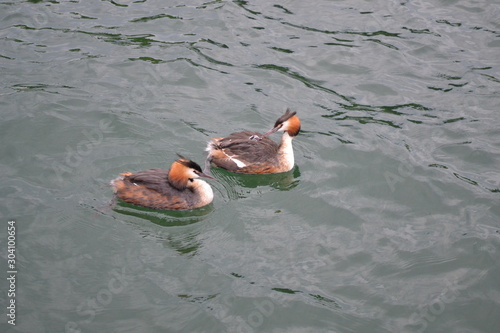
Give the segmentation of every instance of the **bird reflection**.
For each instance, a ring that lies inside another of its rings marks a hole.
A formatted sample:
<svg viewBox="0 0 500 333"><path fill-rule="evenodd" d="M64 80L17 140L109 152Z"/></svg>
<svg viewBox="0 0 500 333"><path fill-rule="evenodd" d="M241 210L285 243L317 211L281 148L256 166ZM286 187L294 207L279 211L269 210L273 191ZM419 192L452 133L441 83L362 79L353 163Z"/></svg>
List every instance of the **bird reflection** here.
<svg viewBox="0 0 500 333"><path fill-rule="evenodd" d="M117 201L113 210L118 213L130 216L132 216L147 220L155 224L166 227L171 226L177 226L188 225L200 222L204 220L208 214L213 211L213 203L199 209L183 211L155 210L134 205L119 201Z"/></svg>
<svg viewBox="0 0 500 333"><path fill-rule="evenodd" d="M212 168L212 174L220 181L216 184L214 184L214 188L221 193L224 198L226 193L230 200L248 197L250 192L248 189L252 188L267 187L282 191L288 191L294 188L299 184L300 172L299 167L295 166L292 170L282 173L253 175L232 173L220 168ZM221 186L225 188L222 191L220 188Z"/></svg>

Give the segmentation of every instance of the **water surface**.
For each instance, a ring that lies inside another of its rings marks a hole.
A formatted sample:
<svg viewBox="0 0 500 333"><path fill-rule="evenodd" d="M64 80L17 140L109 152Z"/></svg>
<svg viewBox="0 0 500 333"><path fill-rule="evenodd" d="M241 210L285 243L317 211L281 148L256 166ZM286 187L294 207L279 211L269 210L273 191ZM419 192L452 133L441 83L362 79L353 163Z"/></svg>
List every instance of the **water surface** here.
<svg viewBox="0 0 500 333"><path fill-rule="evenodd" d="M477 332L499 331L500 171L500 121L499 4L494 1L274 1L91 1L0 1L0 104L1 110L0 184L2 268L7 266L7 220L17 221L17 315L15 327L1 319L2 332ZM297 167L286 175L242 176L215 169L215 200L211 206L192 212L158 212L120 203L109 208L112 192L107 183L121 172L168 167L178 152L202 164L207 140L239 130L267 131L288 106L299 114L303 132L293 141ZM4 292L0 303L5 311L9 299Z"/></svg>

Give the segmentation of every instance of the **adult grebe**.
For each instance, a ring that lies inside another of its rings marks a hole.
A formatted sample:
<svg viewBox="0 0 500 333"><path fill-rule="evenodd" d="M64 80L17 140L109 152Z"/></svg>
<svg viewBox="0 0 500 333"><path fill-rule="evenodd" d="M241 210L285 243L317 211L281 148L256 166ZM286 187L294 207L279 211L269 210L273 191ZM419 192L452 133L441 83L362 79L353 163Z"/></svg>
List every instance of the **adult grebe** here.
<svg viewBox="0 0 500 333"><path fill-rule="evenodd" d="M211 186L202 180L196 178L203 177L214 179L211 176L204 174L198 164L179 155L180 159L176 160L171 166L169 170L161 169L152 169L136 173L125 172L111 182L117 198L125 202L153 209L172 210L183 210L199 208L212 202L214 196Z"/></svg>
<svg viewBox="0 0 500 333"><path fill-rule="evenodd" d="M265 134L261 134L257 132L249 131L233 133L226 137L213 139L208 144L207 148L208 154L205 166L205 171L207 174L211 164L235 173L258 174L277 173L289 171L294 167L294 156L292 144L292 139L299 133L301 125L300 121L295 112L291 112L288 108L285 113L276 122L273 128ZM279 145L267 136L277 131L282 131L284 132Z"/></svg>

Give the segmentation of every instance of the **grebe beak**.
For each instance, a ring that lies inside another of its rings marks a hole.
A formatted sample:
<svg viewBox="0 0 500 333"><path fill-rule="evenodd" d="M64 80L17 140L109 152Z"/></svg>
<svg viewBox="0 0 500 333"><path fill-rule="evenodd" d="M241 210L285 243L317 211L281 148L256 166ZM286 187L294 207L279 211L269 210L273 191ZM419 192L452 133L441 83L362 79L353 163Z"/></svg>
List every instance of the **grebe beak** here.
<svg viewBox="0 0 500 333"><path fill-rule="evenodd" d="M264 136L268 136L278 131L279 129L279 127L274 127L274 128L270 130L264 134L262 135Z"/></svg>
<svg viewBox="0 0 500 333"><path fill-rule="evenodd" d="M212 176L210 170L211 169L206 169L208 170L204 170L204 172L199 172L197 173L199 177L200 177L216 180L218 180Z"/></svg>

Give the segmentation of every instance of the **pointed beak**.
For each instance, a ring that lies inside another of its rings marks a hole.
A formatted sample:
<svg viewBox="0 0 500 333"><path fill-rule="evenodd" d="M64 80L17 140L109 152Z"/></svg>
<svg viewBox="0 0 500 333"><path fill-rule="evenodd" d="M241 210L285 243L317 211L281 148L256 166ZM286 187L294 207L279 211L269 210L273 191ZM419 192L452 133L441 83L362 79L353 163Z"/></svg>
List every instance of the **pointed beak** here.
<svg viewBox="0 0 500 333"><path fill-rule="evenodd" d="M206 171L198 174L200 178L201 177L215 180L217 180L216 178L211 175L210 171L204 170Z"/></svg>
<svg viewBox="0 0 500 333"><path fill-rule="evenodd" d="M279 127L274 127L274 128L265 133L263 136L268 136L278 131L279 129Z"/></svg>

